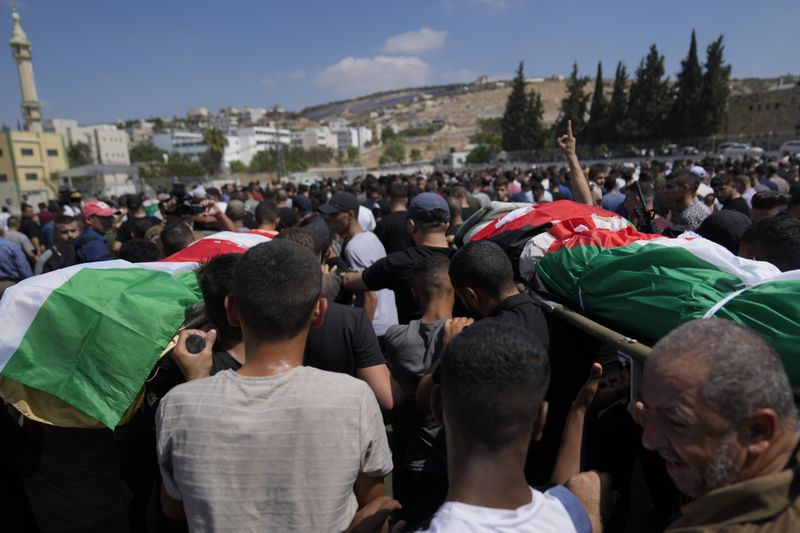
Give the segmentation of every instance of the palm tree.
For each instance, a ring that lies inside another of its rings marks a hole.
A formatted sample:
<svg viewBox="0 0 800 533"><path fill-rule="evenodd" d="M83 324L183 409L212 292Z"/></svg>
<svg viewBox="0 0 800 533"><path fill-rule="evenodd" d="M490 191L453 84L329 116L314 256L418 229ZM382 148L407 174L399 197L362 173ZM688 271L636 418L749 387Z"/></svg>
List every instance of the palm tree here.
<svg viewBox="0 0 800 533"><path fill-rule="evenodd" d="M220 171L225 148L228 144L228 140L221 130L214 127L210 127L203 132L203 139L208 148L204 158L204 163L208 172L212 174L216 174Z"/></svg>

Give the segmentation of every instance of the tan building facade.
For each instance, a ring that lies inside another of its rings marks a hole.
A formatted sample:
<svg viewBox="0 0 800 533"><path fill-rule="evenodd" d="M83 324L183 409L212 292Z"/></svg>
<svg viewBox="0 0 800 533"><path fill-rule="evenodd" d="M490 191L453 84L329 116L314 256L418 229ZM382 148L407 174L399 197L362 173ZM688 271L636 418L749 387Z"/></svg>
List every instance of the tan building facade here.
<svg viewBox="0 0 800 533"><path fill-rule="evenodd" d="M13 205L19 205L26 196L29 203L45 201L56 196L58 184L55 180L55 174L69 168L65 147L60 136L56 133L23 131L0 131L0 202L6 203L6 199L11 199Z"/></svg>
<svg viewBox="0 0 800 533"><path fill-rule="evenodd" d="M734 96L730 99L728 119L728 134L733 136L742 134L746 137L757 134L761 136L772 132L773 141L777 142L791 138L800 138L800 85L796 85L786 88L782 88L754 93Z"/></svg>

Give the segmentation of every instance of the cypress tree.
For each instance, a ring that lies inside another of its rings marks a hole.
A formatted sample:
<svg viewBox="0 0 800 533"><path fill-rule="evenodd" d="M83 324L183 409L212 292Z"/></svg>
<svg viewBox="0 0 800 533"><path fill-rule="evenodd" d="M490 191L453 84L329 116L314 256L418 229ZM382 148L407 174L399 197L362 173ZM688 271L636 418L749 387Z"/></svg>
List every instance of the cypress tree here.
<svg viewBox="0 0 800 533"><path fill-rule="evenodd" d="M702 85L701 102L700 135L711 135L723 132L727 126L728 99L730 94L730 82L731 66L724 64L723 54L724 50L723 34L707 47L707 56Z"/></svg>
<svg viewBox="0 0 800 533"><path fill-rule="evenodd" d="M524 148L523 143L523 137L525 129L526 113L528 105L525 89L524 64L520 61L516 76L512 82L512 88L507 100L505 111L501 121L502 143L502 149L508 151L520 150Z"/></svg>
<svg viewBox="0 0 800 533"><path fill-rule="evenodd" d="M696 33L692 30L690 48L687 56L681 63L681 69L677 76L674 100L672 106L671 120L672 130L669 137L686 137L702 135L699 118L703 113L703 103L702 99L703 87L703 75L697 53Z"/></svg>
<svg viewBox="0 0 800 533"><path fill-rule="evenodd" d="M619 62L616 69L615 77L611 99L608 107L606 123L605 137L605 142L611 142L616 143L625 141L630 138L630 122L628 118L627 83L628 83L627 70L623 63Z"/></svg>
<svg viewBox="0 0 800 533"><path fill-rule="evenodd" d="M664 77L664 57L658 53L657 47L654 43L650 48L648 55L642 60L636 72L636 77L631 86L629 98L629 116L635 125L634 134L634 139L647 141L660 139L666 131L666 122L670 108L670 95L668 82Z"/></svg>
<svg viewBox="0 0 800 533"><path fill-rule="evenodd" d="M603 80L602 63L598 62L594 88L590 109L590 115L586 130L586 139L589 144L599 144L606 141L606 135L605 131L607 122L608 104L605 97Z"/></svg>
<svg viewBox="0 0 800 533"><path fill-rule="evenodd" d="M535 90L528 95L526 105L524 127L522 139L522 145L524 149L528 149L539 148L545 145L548 139L548 133L543 123L544 108L541 97Z"/></svg>
<svg viewBox="0 0 800 533"><path fill-rule="evenodd" d="M587 107L589 96L585 93L584 89L589 80L584 77L579 77L577 63L573 63L573 68L567 86L567 93L562 100L560 114L553 126L553 133L559 135L566 131L568 121L571 120L573 132L576 138L582 136L586 128L586 123Z"/></svg>

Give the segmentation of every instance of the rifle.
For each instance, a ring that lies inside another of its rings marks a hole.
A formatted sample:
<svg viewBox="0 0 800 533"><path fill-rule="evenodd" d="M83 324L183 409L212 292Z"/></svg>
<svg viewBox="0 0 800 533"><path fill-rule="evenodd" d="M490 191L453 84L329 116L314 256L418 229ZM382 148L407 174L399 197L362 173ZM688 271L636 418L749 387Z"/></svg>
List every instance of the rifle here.
<svg viewBox="0 0 800 533"><path fill-rule="evenodd" d="M636 190L638 197L634 211L637 221L637 230L643 233L656 234L659 232L654 220L654 210L647 210L644 198L639 181L638 180L634 182L635 184Z"/></svg>

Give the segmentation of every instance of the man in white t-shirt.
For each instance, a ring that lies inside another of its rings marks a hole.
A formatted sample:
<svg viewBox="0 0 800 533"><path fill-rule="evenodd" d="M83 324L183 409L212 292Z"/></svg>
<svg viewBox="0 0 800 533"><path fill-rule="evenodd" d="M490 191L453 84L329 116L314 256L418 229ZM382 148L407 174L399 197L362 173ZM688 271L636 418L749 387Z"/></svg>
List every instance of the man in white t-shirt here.
<svg viewBox="0 0 800 533"><path fill-rule="evenodd" d="M360 206L355 195L347 192L338 192L325 204L319 208L322 213L330 217L333 231L345 240L343 255L349 266L354 270L361 272L386 256L385 248L376 235L370 231L365 231L359 221L358 215ZM378 291L369 291L362 293L364 310L372 323L375 334L379 337L383 336L390 326L398 324L398 318L394 292L388 289L383 289Z"/></svg>
<svg viewBox="0 0 800 533"><path fill-rule="evenodd" d="M440 383L434 387L431 399L432 413L443 422L446 434L449 486L447 498L428 524L428 532L555 532L592 532L590 516L574 493L559 484L543 493L534 489L525 482L524 467L530 440L541 436L548 405L543 399L548 387L550 370L546 351L533 334L517 326L490 321L479 321L465 329L448 343L433 378Z"/></svg>
<svg viewBox="0 0 800 533"><path fill-rule="evenodd" d="M224 300L229 324L241 328L246 361L238 371L224 370L215 375L176 386L161 400L156 417L158 458L163 480L161 500L164 515L177 521L185 517L191 531L342 531L356 524L366 511L384 497L383 478L393 467L381 414L373 392L365 383L352 377L302 366L309 328L322 322L328 301L320 297L321 275L318 258L298 244L283 240L274 240L249 249L236 264L233 293ZM216 335L192 329L181 333L174 355L185 369L210 358ZM185 347L189 334L205 337L207 347L195 357Z"/></svg>

